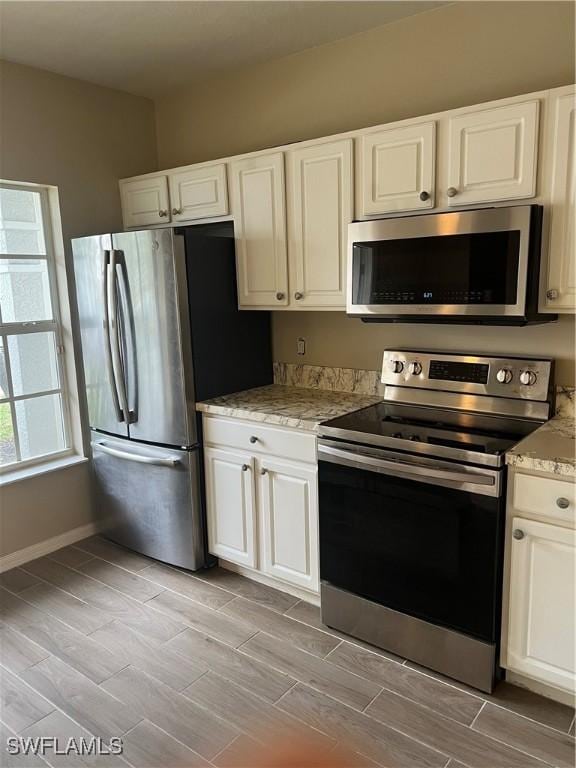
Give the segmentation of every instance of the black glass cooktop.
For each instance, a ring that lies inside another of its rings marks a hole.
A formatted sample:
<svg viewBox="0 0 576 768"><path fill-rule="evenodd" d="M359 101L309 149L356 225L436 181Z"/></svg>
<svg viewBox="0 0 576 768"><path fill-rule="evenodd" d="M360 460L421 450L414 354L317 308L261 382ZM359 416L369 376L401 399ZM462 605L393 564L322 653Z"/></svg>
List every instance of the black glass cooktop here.
<svg viewBox="0 0 576 768"><path fill-rule="evenodd" d="M527 435L538 427L540 423L474 413L435 408L395 404L383 402L325 422L320 427L320 435L361 442L363 437L372 444L394 445L394 440L403 441L396 446L404 450L410 450L410 443L429 446L428 453L434 453L433 447L451 448L494 456L502 456Z"/></svg>

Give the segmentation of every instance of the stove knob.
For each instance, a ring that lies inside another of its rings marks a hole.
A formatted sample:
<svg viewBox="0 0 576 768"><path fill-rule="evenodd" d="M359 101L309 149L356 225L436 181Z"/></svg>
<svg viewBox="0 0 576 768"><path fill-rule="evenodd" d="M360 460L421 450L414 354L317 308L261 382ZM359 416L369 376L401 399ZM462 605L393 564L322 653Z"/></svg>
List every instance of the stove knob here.
<svg viewBox="0 0 576 768"><path fill-rule="evenodd" d="M399 360L395 360L390 363L391 371L394 373L398 374L402 372L404 368L404 363Z"/></svg>
<svg viewBox="0 0 576 768"><path fill-rule="evenodd" d="M531 386L535 384L537 380L537 374L530 370L525 370L520 373L520 383L523 385Z"/></svg>
<svg viewBox="0 0 576 768"><path fill-rule="evenodd" d="M507 384L511 382L513 377L513 372L509 369L502 368L497 371L496 377L498 382L503 384Z"/></svg>
<svg viewBox="0 0 576 768"><path fill-rule="evenodd" d="M419 375L422 371L422 365L418 362L411 362L409 365L409 370L410 374L415 375Z"/></svg>

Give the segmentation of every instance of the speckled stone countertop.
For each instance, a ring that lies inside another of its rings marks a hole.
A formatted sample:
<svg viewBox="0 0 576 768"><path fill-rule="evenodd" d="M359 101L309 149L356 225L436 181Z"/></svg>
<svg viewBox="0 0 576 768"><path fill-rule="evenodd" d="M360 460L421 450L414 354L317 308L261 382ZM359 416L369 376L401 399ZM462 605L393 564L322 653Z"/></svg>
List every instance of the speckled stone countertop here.
<svg viewBox="0 0 576 768"><path fill-rule="evenodd" d="M205 413L239 418L301 429L314 432L321 422L355 411L381 401L381 397L377 395L364 395L355 393L296 387L278 384L273 384L197 403L197 410Z"/></svg>
<svg viewBox="0 0 576 768"><path fill-rule="evenodd" d="M544 472L572 478L576 477L576 441L575 437L576 425L574 418L556 416L517 444L515 448L508 452L506 458L508 464L523 469Z"/></svg>

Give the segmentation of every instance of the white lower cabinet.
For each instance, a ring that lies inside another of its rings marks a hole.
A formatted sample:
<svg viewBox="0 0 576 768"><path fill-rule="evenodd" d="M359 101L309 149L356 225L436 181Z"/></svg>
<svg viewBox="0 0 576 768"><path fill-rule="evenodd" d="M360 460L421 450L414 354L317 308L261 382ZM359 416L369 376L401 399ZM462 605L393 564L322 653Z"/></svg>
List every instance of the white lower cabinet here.
<svg viewBox="0 0 576 768"><path fill-rule="evenodd" d="M575 635L574 624L576 545L575 532L557 525L514 517L511 550L510 597L508 640L508 668L535 679L569 691L574 689L575 671Z"/></svg>
<svg viewBox="0 0 576 768"><path fill-rule="evenodd" d="M250 568L282 584L288 584L311 593L318 593L319 586L317 463L315 457L315 435L283 427L265 427L237 419L204 416L206 486L209 551L225 561ZM245 443L251 447L248 452L237 448Z"/></svg>

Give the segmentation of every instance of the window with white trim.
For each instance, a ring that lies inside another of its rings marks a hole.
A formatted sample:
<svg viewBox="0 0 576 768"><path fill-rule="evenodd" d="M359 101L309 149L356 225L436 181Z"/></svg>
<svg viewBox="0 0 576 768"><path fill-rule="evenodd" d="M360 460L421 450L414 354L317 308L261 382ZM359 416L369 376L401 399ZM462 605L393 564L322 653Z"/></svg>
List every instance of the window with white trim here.
<svg viewBox="0 0 576 768"><path fill-rule="evenodd" d="M53 241L47 189L39 186L2 183L0 187L0 471L35 464L70 453L69 423L66 397Z"/></svg>

